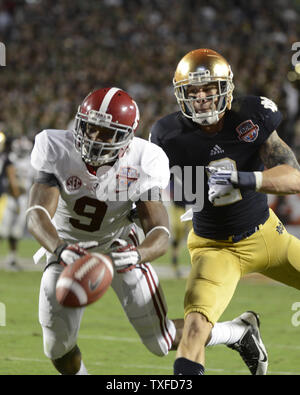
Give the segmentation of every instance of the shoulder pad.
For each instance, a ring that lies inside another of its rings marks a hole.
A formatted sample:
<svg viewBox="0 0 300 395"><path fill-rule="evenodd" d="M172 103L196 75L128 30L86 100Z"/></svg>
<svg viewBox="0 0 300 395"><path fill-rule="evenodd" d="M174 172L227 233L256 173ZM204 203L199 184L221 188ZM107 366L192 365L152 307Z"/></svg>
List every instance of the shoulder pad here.
<svg viewBox="0 0 300 395"><path fill-rule="evenodd" d="M53 130L49 129L41 131L35 138L35 142L31 156L31 163L34 168L39 171L51 172L53 171L52 166L59 158L63 157L64 152L72 147L72 139L73 137L71 131L57 130Z"/></svg>
<svg viewBox="0 0 300 395"><path fill-rule="evenodd" d="M280 124L282 119L282 115L277 106L272 100L262 96L244 96L238 98L234 100L232 106L232 110L238 113L239 117L246 119L250 119L256 122L260 122L265 128L268 133L272 133Z"/></svg>
<svg viewBox="0 0 300 395"><path fill-rule="evenodd" d="M156 145L145 140L140 139L136 139L135 144L134 150L137 151L138 149L140 171L140 175L138 192L141 194L150 189L156 187L162 189L166 188L169 182L170 175L169 168L169 163L168 159L166 155L162 149ZM134 193L135 198L139 197Z"/></svg>

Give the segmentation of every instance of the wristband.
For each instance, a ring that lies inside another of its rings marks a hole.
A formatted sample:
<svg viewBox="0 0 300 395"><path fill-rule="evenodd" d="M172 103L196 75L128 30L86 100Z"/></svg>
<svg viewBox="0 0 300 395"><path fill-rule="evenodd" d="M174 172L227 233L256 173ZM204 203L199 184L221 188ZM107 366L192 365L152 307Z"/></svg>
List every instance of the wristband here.
<svg viewBox="0 0 300 395"><path fill-rule="evenodd" d="M255 171L254 173L256 180L256 191L257 191L261 188L263 179L263 173L259 171Z"/></svg>
<svg viewBox="0 0 300 395"><path fill-rule="evenodd" d="M34 205L36 206L32 206L27 209L25 213L27 217L27 215L28 213L33 210L41 210L45 212L51 222L51 217L48 211L45 207L38 205Z"/></svg>
<svg viewBox="0 0 300 395"><path fill-rule="evenodd" d="M62 243L64 244L60 244L54 251L54 253L60 260L60 256L62 252L68 245L68 243Z"/></svg>
<svg viewBox="0 0 300 395"><path fill-rule="evenodd" d="M146 237L150 235L153 231L161 229L159 230L161 230L165 231L168 235L169 239L170 237L170 231L164 226L157 226L153 228L146 234Z"/></svg>
<svg viewBox="0 0 300 395"><path fill-rule="evenodd" d="M236 172L232 172L231 179L231 181L234 186L243 190L257 190L261 187L262 183L262 172L257 171L255 172L238 172L234 171Z"/></svg>

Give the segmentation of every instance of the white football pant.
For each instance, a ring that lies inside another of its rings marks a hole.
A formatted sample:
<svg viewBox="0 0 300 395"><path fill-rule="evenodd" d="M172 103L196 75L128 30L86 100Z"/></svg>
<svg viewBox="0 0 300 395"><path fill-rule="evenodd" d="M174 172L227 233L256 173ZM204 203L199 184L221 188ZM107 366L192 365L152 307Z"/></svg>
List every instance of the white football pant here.
<svg viewBox="0 0 300 395"><path fill-rule="evenodd" d="M174 340L176 331L174 323L167 318L167 308L164 296L157 276L150 263L142 264L130 271L123 273L117 273L115 270L112 286L130 322L135 329L144 345L153 353L159 356L166 355L170 349ZM60 358L71 350L76 344L79 330L84 308L67 308L60 305L56 299L56 283L63 267L57 264L52 264L46 270L43 275L41 283L39 305L39 319L42 326L43 332L44 349L45 355L53 360ZM101 298L97 303L100 315L101 313ZM99 324L99 331L101 334L102 328Z"/></svg>

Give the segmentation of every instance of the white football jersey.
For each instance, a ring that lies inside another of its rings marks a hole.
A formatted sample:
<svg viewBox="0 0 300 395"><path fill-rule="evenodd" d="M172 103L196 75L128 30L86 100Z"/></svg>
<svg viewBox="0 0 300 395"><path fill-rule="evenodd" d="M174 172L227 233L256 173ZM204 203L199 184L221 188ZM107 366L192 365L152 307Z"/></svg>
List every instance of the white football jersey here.
<svg viewBox="0 0 300 395"><path fill-rule="evenodd" d="M120 236L121 229L130 223L128 217L135 201L139 199L143 193L155 187L162 189L167 187L170 175L168 159L162 149L156 145L140 138L134 137L127 152L112 166L105 166L98 168L97 173L93 174L88 170L86 164L82 161L81 156L75 149L73 134L71 130L44 130L36 136L35 143L31 157L31 162L34 169L55 175L60 184L60 197L58 207L53 222L60 237L69 242L95 240L104 245L109 241Z"/></svg>

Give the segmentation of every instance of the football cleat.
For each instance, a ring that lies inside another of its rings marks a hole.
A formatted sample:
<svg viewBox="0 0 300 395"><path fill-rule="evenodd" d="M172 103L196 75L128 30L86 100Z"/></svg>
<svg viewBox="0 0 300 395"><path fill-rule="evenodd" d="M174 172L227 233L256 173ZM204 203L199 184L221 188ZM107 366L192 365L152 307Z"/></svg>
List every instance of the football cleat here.
<svg viewBox="0 0 300 395"><path fill-rule="evenodd" d="M12 271L16 272L23 271L23 268L15 261L8 261L10 262L6 262L6 270L8 271Z"/></svg>
<svg viewBox="0 0 300 395"><path fill-rule="evenodd" d="M246 325L245 331L239 341L235 343L227 346L230 348L238 351L240 355L249 369L252 375L266 375L268 366L268 357L266 349L262 341L260 334L260 322L258 314L252 311L248 311L233 320L233 322L237 322Z"/></svg>

